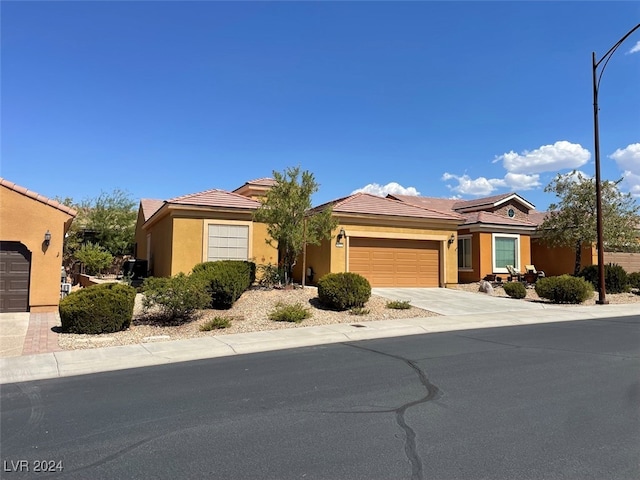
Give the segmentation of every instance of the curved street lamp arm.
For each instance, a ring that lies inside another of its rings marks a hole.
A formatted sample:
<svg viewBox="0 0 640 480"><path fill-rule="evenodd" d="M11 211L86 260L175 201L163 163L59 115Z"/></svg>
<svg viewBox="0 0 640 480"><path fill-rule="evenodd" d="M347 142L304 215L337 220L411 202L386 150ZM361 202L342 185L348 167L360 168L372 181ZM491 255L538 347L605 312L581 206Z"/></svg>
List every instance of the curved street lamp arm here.
<svg viewBox="0 0 640 480"><path fill-rule="evenodd" d="M605 61L602 69L599 75L595 86L596 90L598 90L603 73L610 59L613 54L622 43L637 30L640 29L640 22L626 34L613 46L603 56L598 62L595 62L595 52L594 55L594 60L593 69L596 70L601 63Z"/></svg>

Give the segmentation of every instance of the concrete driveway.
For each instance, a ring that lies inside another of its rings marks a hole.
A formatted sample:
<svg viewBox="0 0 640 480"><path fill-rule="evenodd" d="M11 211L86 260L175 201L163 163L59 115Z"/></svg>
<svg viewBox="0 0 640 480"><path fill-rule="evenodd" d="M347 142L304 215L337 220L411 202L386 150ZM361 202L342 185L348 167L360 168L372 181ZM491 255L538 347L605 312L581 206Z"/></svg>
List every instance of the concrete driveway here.
<svg viewBox="0 0 640 480"><path fill-rule="evenodd" d="M22 355L25 338L28 329L30 313L0 313L0 357L9 357Z"/></svg>
<svg viewBox="0 0 640 480"><path fill-rule="evenodd" d="M499 297L444 288L373 288L372 293L391 300L410 300L411 305L443 315L489 314L510 311L535 310L545 309L545 304L535 303L503 297Z"/></svg>

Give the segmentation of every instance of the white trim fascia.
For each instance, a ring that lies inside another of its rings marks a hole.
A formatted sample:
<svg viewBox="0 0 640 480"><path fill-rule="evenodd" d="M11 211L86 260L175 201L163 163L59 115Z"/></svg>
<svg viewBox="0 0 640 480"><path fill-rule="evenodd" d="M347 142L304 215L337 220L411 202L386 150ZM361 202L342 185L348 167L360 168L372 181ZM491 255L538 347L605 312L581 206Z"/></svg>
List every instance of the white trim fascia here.
<svg viewBox="0 0 640 480"><path fill-rule="evenodd" d="M469 226L460 227L460 229L467 229L471 232L492 233L499 233L503 232L508 233L524 235L532 235L536 231L536 227L520 227L500 225L488 225L484 224L480 225L476 224L473 224Z"/></svg>

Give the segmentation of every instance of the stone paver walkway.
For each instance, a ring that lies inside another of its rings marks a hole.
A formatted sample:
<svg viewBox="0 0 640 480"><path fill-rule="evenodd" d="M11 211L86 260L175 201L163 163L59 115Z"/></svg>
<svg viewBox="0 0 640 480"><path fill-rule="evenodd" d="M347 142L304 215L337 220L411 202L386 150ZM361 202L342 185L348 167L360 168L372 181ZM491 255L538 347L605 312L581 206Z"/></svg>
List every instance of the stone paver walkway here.
<svg viewBox="0 0 640 480"><path fill-rule="evenodd" d="M31 312L29 316L29 323L24 343L22 355L26 355L53 352L62 350L58 344L58 339L57 335L51 328L61 325L55 312L49 312L37 313Z"/></svg>

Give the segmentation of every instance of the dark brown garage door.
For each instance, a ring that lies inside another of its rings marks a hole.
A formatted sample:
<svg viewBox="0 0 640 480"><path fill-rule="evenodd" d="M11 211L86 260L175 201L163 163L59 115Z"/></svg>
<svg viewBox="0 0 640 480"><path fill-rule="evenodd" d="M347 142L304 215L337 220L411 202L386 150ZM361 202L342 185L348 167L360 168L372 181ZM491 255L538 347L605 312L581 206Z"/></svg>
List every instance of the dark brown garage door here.
<svg viewBox="0 0 640 480"><path fill-rule="evenodd" d="M0 242L0 312L27 312L28 308L31 254L23 244L16 242Z"/></svg>
<svg viewBox="0 0 640 480"><path fill-rule="evenodd" d="M363 238L351 238L349 245L349 271L360 274L367 278L372 286L383 287L439 287L439 243L435 241L385 239Z"/></svg>

